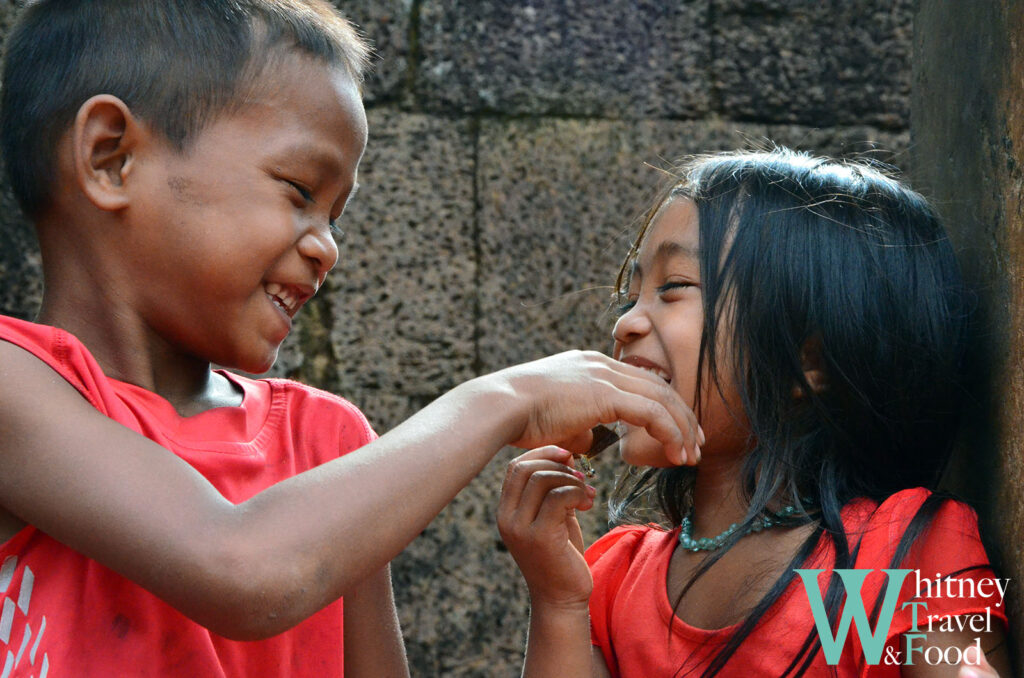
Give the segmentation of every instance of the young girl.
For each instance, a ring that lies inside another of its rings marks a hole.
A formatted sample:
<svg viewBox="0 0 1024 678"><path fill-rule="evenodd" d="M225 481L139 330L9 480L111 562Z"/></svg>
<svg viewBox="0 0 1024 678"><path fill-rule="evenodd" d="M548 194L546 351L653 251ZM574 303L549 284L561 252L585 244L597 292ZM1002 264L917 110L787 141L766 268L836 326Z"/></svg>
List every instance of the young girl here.
<svg viewBox="0 0 1024 678"><path fill-rule="evenodd" d="M566 451L550 447L529 451L510 464L499 509L499 527L529 586L532 608L525 676L951 676L994 675L978 647L1006 677L1002 580L996 580L978 536L976 518L967 506L931 492L947 459L957 426L965 319L958 269L945 233L924 199L870 166L820 159L782 149L701 157L680 168L678 180L650 212L619 274L620 315L614 329L614 358L660 376L693 407L705 437L696 467L673 465L643 431L626 426L619 453L634 469L620 483L612 515L625 523L594 543L584 555L574 509L590 509L594 495ZM888 575L898 599L886 596L884 568L910 571ZM652 514L665 526L644 525Z"/></svg>

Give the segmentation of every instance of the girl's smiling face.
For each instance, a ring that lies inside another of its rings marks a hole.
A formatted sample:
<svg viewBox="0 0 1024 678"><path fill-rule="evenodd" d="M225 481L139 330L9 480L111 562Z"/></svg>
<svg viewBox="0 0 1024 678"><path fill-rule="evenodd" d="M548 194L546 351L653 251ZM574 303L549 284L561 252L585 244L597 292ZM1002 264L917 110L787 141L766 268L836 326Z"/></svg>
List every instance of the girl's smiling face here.
<svg viewBox="0 0 1024 678"><path fill-rule="evenodd" d="M747 428L742 416L743 410L728 361L727 346L718 346L721 388L715 386L706 369L702 379L698 410L697 377L704 316L701 288L698 210L692 200L673 196L663 204L651 221L631 268L622 313L613 330L614 358L649 370L665 379L696 412L707 439L701 453L741 452L747 437ZM659 445L644 432L630 427L629 435L623 441L620 448L623 459L633 465L670 466ZM723 337L728 333L729 323L722 322Z"/></svg>

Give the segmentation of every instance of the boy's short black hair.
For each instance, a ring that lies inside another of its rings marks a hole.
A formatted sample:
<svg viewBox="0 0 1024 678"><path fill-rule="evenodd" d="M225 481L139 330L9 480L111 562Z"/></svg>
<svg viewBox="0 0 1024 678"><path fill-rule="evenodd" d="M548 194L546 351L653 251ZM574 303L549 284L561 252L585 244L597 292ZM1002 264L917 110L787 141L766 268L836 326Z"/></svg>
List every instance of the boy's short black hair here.
<svg viewBox="0 0 1024 678"><path fill-rule="evenodd" d="M265 67L290 48L344 68L359 82L370 50L351 25L325 0L34 0L25 7L7 39L0 97L0 145L12 191L28 216L38 217L52 199L57 144L85 100L102 92L120 98L137 115L182 151L213 118L236 105Z"/></svg>

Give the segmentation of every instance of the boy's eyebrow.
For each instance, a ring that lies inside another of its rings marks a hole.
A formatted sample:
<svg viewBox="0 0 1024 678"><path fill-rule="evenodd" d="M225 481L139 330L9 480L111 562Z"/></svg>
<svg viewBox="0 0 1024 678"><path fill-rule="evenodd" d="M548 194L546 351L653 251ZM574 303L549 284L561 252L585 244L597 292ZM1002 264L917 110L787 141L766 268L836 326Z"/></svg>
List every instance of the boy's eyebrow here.
<svg viewBox="0 0 1024 678"><path fill-rule="evenodd" d="M332 154L326 153L317 146L312 144L302 143L298 143L283 150L282 156L293 158L301 158L306 161L315 165L317 169L333 175L338 174L341 170L341 164L338 158Z"/></svg>

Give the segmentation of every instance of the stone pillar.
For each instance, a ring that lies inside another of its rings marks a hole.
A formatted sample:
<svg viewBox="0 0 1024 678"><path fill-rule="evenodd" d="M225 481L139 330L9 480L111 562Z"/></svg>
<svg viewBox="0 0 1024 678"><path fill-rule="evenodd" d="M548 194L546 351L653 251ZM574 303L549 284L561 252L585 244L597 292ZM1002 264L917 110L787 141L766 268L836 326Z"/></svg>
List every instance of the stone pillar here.
<svg viewBox="0 0 1024 678"><path fill-rule="evenodd" d="M1024 664L1021 641L1024 627L1024 462L1021 457L1024 434L1024 266L1022 167L1024 148L1024 52L1019 45L1024 38L1024 3L1014 0L968 3L922 0L915 15L911 110L911 148L914 184L935 202L961 255L965 275L976 296L972 350L968 359L971 377L967 427L947 484L977 504L990 551L1003 577L1012 577L1008 597L1018 670Z"/></svg>

